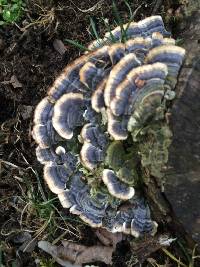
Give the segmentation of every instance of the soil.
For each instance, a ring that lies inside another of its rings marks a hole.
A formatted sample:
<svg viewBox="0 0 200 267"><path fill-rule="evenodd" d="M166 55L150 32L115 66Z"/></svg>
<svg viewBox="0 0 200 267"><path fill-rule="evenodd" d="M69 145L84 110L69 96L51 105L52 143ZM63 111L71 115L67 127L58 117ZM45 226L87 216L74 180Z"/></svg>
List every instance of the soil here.
<svg viewBox="0 0 200 267"><path fill-rule="evenodd" d="M49 215L46 209L46 216L39 216L36 208L37 200L34 199L35 207L29 205L31 191L36 199L38 195L45 201L43 194L49 199L50 193L43 183L41 168L35 157L35 144L31 136L32 118L34 107L45 95L47 90L64 67L71 61L80 55L80 50L66 43L64 39L76 40L83 44L88 44L94 37L90 34L89 17L92 17L96 24L98 32L102 35L105 31L102 21L103 17L109 20L110 24L114 25L111 0L102 1L92 0L85 1L73 0L64 1L38 0L34 1L28 0L22 17L19 22L10 25L0 26L0 144L0 173L1 177L0 184L0 265L5 266L57 266L56 263L46 263L46 256L34 246L33 250L23 253L18 249L23 242L15 239L24 237L24 233L28 233L36 240L40 240L44 237L48 237L50 241L55 240L63 233L62 229L46 228L38 234ZM136 0L129 1L132 11L136 10L135 21L150 15L154 12L158 14L166 14L167 10L177 8L177 4L173 4L169 1L149 1ZM68 227L74 234L68 233L64 236L88 245L95 244L96 238L92 230L73 217L69 216L70 220ZM116 252L114 256L114 266L127 266L125 262L130 253L129 245L123 244ZM129 16L128 9L124 1L119 0L115 2L125 22ZM54 43L56 39L61 40L65 45L66 52L61 55L55 48ZM151 256L166 261L163 255L159 253ZM73 219L78 230L73 229ZM56 206L62 211L61 207L55 202ZM157 2L165 4L155 6ZM43 192L40 187L39 180L42 184ZM146 264L142 266L154 266ZM68 215L65 210L64 215ZM39 261L44 264L39 265ZM53 231L48 233L49 229Z"/></svg>

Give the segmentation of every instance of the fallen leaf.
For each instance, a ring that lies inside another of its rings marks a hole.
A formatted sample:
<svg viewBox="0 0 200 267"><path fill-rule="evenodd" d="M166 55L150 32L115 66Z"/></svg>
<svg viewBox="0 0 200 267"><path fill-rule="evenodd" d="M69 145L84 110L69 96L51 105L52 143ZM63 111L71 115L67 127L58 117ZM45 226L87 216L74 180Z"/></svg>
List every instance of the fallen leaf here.
<svg viewBox="0 0 200 267"><path fill-rule="evenodd" d="M15 88L21 88L22 86L22 85L19 81L15 75L12 75L9 81L3 81L0 83L5 85L8 84L13 84L11 85Z"/></svg>
<svg viewBox="0 0 200 267"><path fill-rule="evenodd" d="M46 241L39 241L38 243L38 247L44 251L49 254L54 258L56 262L60 264L61 266L68 267L81 267L81 265L77 265L70 263L71 262L65 259L63 259L60 257L60 253L58 253L59 251L59 247L52 245L48 242Z"/></svg>
<svg viewBox="0 0 200 267"><path fill-rule="evenodd" d="M63 55L66 51L67 50L65 46L61 40L57 39L55 39L53 43L53 46L56 51L61 55Z"/></svg>
<svg viewBox="0 0 200 267"><path fill-rule="evenodd" d="M123 234L121 233L114 233L108 232L106 229L100 228L96 230L95 233L98 238L102 243L103 245L108 246L113 246L111 247L116 248L117 243L121 242L124 238Z"/></svg>
<svg viewBox="0 0 200 267"><path fill-rule="evenodd" d="M15 75L12 75L11 80L10 78L10 82L14 88L21 88L22 86L22 85L19 81Z"/></svg>
<svg viewBox="0 0 200 267"><path fill-rule="evenodd" d="M37 240L35 239L31 239L33 240L28 240L23 243L19 248L20 251L31 253L35 248L37 244Z"/></svg>
<svg viewBox="0 0 200 267"><path fill-rule="evenodd" d="M66 241L62 241L63 247L64 245L65 250L69 251L74 252L73 255L76 255L74 259L74 262L77 264L81 264L89 262L101 261L107 264L111 264L112 262L112 253L114 252L114 248L112 247L101 246L97 245L98 246L92 246L88 247L83 245L76 244L72 242Z"/></svg>
<svg viewBox="0 0 200 267"><path fill-rule="evenodd" d="M68 241L62 241L62 245L60 246L54 246L49 243L50 242L44 241L39 241L38 243L38 247L42 249L51 255L60 265L65 266L80 266L85 263L100 261L105 263L107 264L111 264L112 262L112 253L114 252L114 248L112 247L100 246L92 246L88 247L83 245L78 244Z"/></svg>

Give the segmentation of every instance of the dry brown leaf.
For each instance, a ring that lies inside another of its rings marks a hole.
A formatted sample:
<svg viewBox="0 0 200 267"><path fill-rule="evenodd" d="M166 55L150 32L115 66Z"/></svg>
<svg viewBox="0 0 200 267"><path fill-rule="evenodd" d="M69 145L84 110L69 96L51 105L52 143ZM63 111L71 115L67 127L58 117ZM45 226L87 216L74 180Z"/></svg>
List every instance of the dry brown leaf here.
<svg viewBox="0 0 200 267"><path fill-rule="evenodd" d="M123 240L123 234L121 233L113 233L109 232L105 229L101 228L98 228L95 232L95 233L98 238L102 243L103 245L108 246L113 246L111 247L116 248L117 243L118 243Z"/></svg>
<svg viewBox="0 0 200 267"><path fill-rule="evenodd" d="M68 264L73 264L73 266L80 266L85 263L100 261L105 263L107 264L111 264L112 262L112 253L114 252L114 248L112 247L98 246L93 246L89 247L71 242L69 241L62 241L62 246L54 246L49 243L50 242L43 241L39 241L38 244L39 248L43 249L43 250L52 255L52 256L57 262L63 266L71 266Z"/></svg>
<svg viewBox="0 0 200 267"><path fill-rule="evenodd" d="M112 253L114 252L114 248L113 247L99 246L92 246L88 247L83 245L76 244L72 242L66 241L62 241L62 243L65 249L69 254L69 256L72 255L71 261L73 261L77 264L81 264L89 262L101 261L107 264L111 264L112 262ZM71 251L71 253L68 252Z"/></svg>
<svg viewBox="0 0 200 267"><path fill-rule="evenodd" d="M61 266L68 267L81 267L81 265L77 265L73 264L68 260L60 258L60 256L58 252L59 248L58 250L59 247L55 246L50 243L46 241L39 241L38 243L38 247L42 249L44 251L52 256L56 262L60 264Z"/></svg>
<svg viewBox="0 0 200 267"><path fill-rule="evenodd" d="M10 82L14 88L21 88L22 86L22 85L19 81L17 77L14 75L13 74L10 80Z"/></svg>
<svg viewBox="0 0 200 267"><path fill-rule="evenodd" d="M55 39L53 43L53 46L56 51L61 55L63 55L66 51L67 50L65 46L61 40L57 39Z"/></svg>
<svg viewBox="0 0 200 267"><path fill-rule="evenodd" d="M1 84L7 85L5 84L10 84L15 88L21 88L22 86L22 85L19 81L15 75L12 75L9 81L2 81Z"/></svg>

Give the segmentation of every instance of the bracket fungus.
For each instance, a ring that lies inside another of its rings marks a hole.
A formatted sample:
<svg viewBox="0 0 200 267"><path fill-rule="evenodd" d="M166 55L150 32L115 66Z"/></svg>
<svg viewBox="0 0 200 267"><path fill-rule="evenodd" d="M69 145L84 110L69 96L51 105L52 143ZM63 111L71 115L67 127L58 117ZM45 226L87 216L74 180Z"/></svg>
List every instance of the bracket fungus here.
<svg viewBox="0 0 200 267"><path fill-rule="evenodd" d="M166 30L160 16L152 16L140 21L124 25L126 40L122 39L122 32L119 26L111 32L106 33L104 37L91 43L87 49L91 50L67 66L48 91L47 95L38 105L35 110L34 119L33 136L37 144L36 153L37 158L44 166L44 179L53 193L57 194L62 206L69 209L71 213L78 215L83 220L93 227L103 227L112 232L122 232L137 237L142 234L155 234L157 224L151 219L150 210L142 193L143 176L147 173L163 178L162 168L168 158L168 149L171 139L171 133L165 117L168 105L175 95L174 90L178 74L184 58L185 50L175 45L175 41Z"/></svg>

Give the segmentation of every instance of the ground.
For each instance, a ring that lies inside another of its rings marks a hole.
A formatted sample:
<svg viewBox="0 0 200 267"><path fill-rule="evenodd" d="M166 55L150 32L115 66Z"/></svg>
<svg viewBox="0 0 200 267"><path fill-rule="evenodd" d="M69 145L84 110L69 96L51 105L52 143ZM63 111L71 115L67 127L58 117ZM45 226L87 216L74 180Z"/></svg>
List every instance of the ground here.
<svg viewBox="0 0 200 267"><path fill-rule="evenodd" d="M93 38L90 32L89 18L92 17L97 26L100 35L105 31L102 18L107 19L112 26L114 22L111 5L112 0L102 1L93 0L83 1L74 0L62 1L27 0L23 14L18 22L0 27L0 128L0 177L0 265L5 266L58 266L47 259L46 255L37 249L36 242L45 238L55 244L59 244L60 239L64 238L80 242L86 245L96 244L97 240L92 230L78 219L70 215L60 207L54 195L49 192L42 179L42 169L35 156L35 144L31 136L33 110L36 105L45 95L47 89L64 67L81 53L79 49L68 44L65 39L71 39L87 45ZM172 1L149 1L136 0L129 1L131 9L135 14L135 21L155 13L163 15L167 21L167 11L174 10L180 5ZM130 252L128 244L124 243L118 249L114 256L114 266L130 266L134 263L130 261ZM115 2L125 22L129 17L129 11L124 1L119 0ZM65 45L66 52L61 55L55 45L55 39L61 40ZM167 258L162 251L153 255L159 263L165 264ZM161 266L153 263L146 263L142 266ZM162 266L179 266L171 264Z"/></svg>

